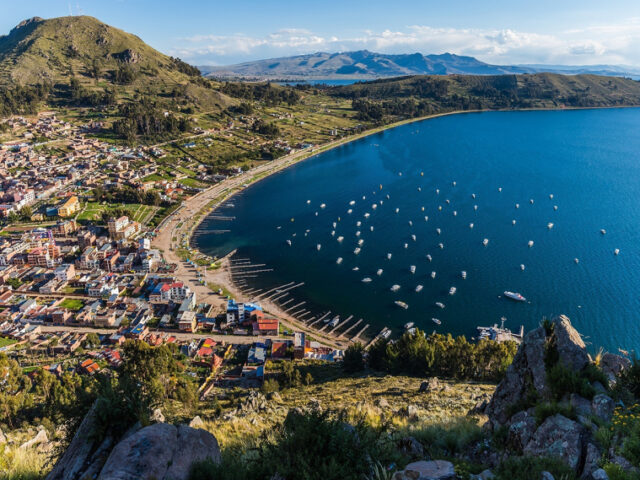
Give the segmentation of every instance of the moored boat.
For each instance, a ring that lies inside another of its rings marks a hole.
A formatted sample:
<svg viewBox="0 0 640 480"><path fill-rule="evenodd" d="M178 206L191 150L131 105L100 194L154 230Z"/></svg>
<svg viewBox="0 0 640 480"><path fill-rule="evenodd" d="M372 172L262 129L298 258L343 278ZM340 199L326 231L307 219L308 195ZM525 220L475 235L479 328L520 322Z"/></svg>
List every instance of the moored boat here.
<svg viewBox="0 0 640 480"><path fill-rule="evenodd" d="M525 302L526 298L522 295L519 293L508 291L504 291L504 296L510 299L521 302Z"/></svg>

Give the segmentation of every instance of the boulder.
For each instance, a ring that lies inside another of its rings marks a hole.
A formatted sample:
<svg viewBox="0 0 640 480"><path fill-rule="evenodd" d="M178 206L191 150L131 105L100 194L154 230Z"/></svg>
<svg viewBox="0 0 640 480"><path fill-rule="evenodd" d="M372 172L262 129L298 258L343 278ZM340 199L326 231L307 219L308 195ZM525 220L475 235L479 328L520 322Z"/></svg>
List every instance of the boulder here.
<svg viewBox="0 0 640 480"><path fill-rule="evenodd" d="M511 418L508 433L508 444L520 452L522 452L533 436L536 431L537 427L536 419L525 411L520 411Z"/></svg>
<svg viewBox="0 0 640 480"><path fill-rule="evenodd" d="M399 442L399 447L403 453L411 458L419 458L424 457L424 448L422 444L418 440L411 436L402 438Z"/></svg>
<svg viewBox="0 0 640 480"><path fill-rule="evenodd" d="M577 415L582 416L588 416L592 414L592 402L581 396L574 393L570 395L570 401L569 399L570 404L574 409Z"/></svg>
<svg viewBox="0 0 640 480"><path fill-rule="evenodd" d="M269 400L279 403L283 402L282 401L281 395L276 391L272 392L268 395Z"/></svg>
<svg viewBox="0 0 640 480"><path fill-rule="evenodd" d="M390 405L388 401L387 401L385 397L379 397L374 401L374 405L381 409L386 409L390 407Z"/></svg>
<svg viewBox="0 0 640 480"><path fill-rule="evenodd" d="M573 469L577 470L581 463L582 457L585 429L582 425L567 418L559 414L547 418L537 430L523 451L525 455L543 457L545 456L558 458L562 460Z"/></svg>
<svg viewBox="0 0 640 480"><path fill-rule="evenodd" d="M555 480L553 475L549 472L547 471L543 471L541 475L541 480Z"/></svg>
<svg viewBox="0 0 640 480"><path fill-rule="evenodd" d="M609 386L613 386L615 384L617 376L625 369L630 367L631 363L629 359L621 356L609 353L604 353L601 358L599 365L601 369L606 376L609 382Z"/></svg>
<svg viewBox="0 0 640 480"><path fill-rule="evenodd" d="M440 387L439 381L437 377L431 377L421 383L419 390L420 393L427 393L432 392L436 390Z"/></svg>
<svg viewBox="0 0 640 480"><path fill-rule="evenodd" d="M590 479L593 480L609 480L609 478L607 474L604 469L600 468L596 469L591 475Z"/></svg>
<svg viewBox="0 0 640 480"><path fill-rule="evenodd" d="M486 411L492 426L504 425L509 419L509 412L512 406L524 400L531 390L544 397L548 391L546 380L545 361L544 363L546 341L545 330L541 327L527 333L514 358L513 362L508 368L504 379L499 383Z"/></svg>
<svg viewBox="0 0 640 480"><path fill-rule="evenodd" d="M162 413L162 411L158 408L153 411L153 412L150 418L150 421L156 423L162 423L165 421L165 417Z"/></svg>
<svg viewBox="0 0 640 480"><path fill-rule="evenodd" d="M205 430L188 427L184 425L176 426L163 423L157 423L142 429L118 443L112 451L100 473L97 480L128 480L134 478L144 480L187 480L192 463L208 459L220 463L220 450L217 441L214 436Z"/></svg>
<svg viewBox="0 0 640 480"><path fill-rule="evenodd" d="M37 445L44 444L48 443L48 437L45 429L43 428L38 430L38 432L35 437L19 446L22 449L26 449Z"/></svg>
<svg viewBox="0 0 640 480"><path fill-rule="evenodd" d="M202 428L204 425L204 423L200 416L195 416L189 423L189 427L194 428Z"/></svg>
<svg viewBox="0 0 640 480"><path fill-rule="evenodd" d="M456 478L454 466L451 462L440 460L433 461L420 461L408 464L403 471L395 473L393 477L394 480L451 480Z"/></svg>
<svg viewBox="0 0 640 480"><path fill-rule="evenodd" d="M581 479L591 479L593 472L599 469L599 463L602 457L602 453L598 447L592 443L588 443L585 450L585 457L584 464L582 472Z"/></svg>
<svg viewBox="0 0 640 480"><path fill-rule="evenodd" d="M559 358L559 362L567 368L573 371L581 371L591 360L587 352L586 347L580 335L571 324L569 318L564 315L560 315L553 320L554 330L553 335Z"/></svg>
<svg viewBox="0 0 640 480"><path fill-rule="evenodd" d="M607 395L603 394L599 394L593 397L592 404L592 408L593 414L605 422L610 422L612 418L614 409L614 403L612 399Z"/></svg>

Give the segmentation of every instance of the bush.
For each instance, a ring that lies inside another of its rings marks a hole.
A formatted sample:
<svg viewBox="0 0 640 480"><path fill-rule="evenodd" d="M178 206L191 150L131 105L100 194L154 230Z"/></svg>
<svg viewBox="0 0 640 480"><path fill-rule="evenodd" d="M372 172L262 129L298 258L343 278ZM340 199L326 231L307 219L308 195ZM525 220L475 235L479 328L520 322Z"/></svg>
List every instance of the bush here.
<svg viewBox="0 0 640 480"><path fill-rule="evenodd" d="M603 468L607 474L610 480L640 480L640 475L637 473L629 472L625 472L623 468L619 465L610 463L606 463Z"/></svg>
<svg viewBox="0 0 640 480"><path fill-rule="evenodd" d="M535 408L535 417L538 425L542 424L547 418L557 414L559 414L571 419L576 419L575 409L571 406L565 403L551 402L546 402L544 403L539 403Z"/></svg>
<svg viewBox="0 0 640 480"><path fill-rule="evenodd" d="M481 428L474 419L461 418L455 421L445 423L429 425L422 428L412 428L405 433L414 437L424 446L429 455L434 458L440 456L454 456L462 452L470 445L480 440L483 436Z"/></svg>
<svg viewBox="0 0 640 480"><path fill-rule="evenodd" d="M557 363L547 370L547 382L551 390L554 399L559 400L566 394L577 393L581 396L588 399L592 399L596 392L594 388L589 381L587 375L575 372L565 367L561 364Z"/></svg>
<svg viewBox="0 0 640 480"><path fill-rule="evenodd" d="M494 472L497 480L529 480L542 478L542 472L547 471L552 474L554 478L566 480L572 480L576 479L576 474L571 468L561 461L553 458L535 457L510 457L503 461Z"/></svg>
<svg viewBox="0 0 640 480"><path fill-rule="evenodd" d="M262 386L261 387L261 392L266 395L275 392L279 391L280 387L280 386L279 382L275 379L271 378L264 381Z"/></svg>
<svg viewBox="0 0 640 480"><path fill-rule="evenodd" d="M346 350L344 355L343 366L344 370L349 373L353 373L358 372L364 370L365 365L363 356L364 348L361 343L356 343L349 346Z"/></svg>

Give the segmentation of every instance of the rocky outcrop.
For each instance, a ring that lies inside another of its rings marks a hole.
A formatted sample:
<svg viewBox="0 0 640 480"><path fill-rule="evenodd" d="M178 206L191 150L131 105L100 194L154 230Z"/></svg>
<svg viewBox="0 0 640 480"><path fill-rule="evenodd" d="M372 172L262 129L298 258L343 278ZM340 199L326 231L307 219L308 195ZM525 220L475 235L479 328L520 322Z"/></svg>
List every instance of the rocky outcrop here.
<svg viewBox="0 0 640 480"><path fill-rule="evenodd" d="M118 443L109 456L98 477L99 480L128 480L134 478L140 479L173 480L187 480L191 465L195 462L209 459L217 463L220 462L220 449L217 441L213 435L201 429L196 429L183 425L176 426L162 423L158 423L142 429Z"/></svg>
<svg viewBox="0 0 640 480"><path fill-rule="evenodd" d="M393 480L451 480L456 478L454 467L454 465L450 462L442 460L436 460L434 461L420 461L408 464L403 471L397 472L393 475Z"/></svg>
<svg viewBox="0 0 640 480"><path fill-rule="evenodd" d="M166 420L162 412L159 408L156 408L152 413L150 417L150 421L156 423L162 423Z"/></svg>
<svg viewBox="0 0 640 480"><path fill-rule="evenodd" d="M537 428L537 422L535 418L526 411L522 411L512 417L508 433L508 444L518 452L522 452L527 445L531 440Z"/></svg>
<svg viewBox="0 0 640 480"><path fill-rule="evenodd" d="M546 340L545 330L541 327L526 334L523 341L506 373L505 377L499 384L487 408L487 412L492 426L496 427L507 423L510 417L512 406L523 402L527 396L533 391L542 396L546 396L548 389L546 382L546 373L544 360Z"/></svg>
<svg viewBox="0 0 640 480"><path fill-rule="evenodd" d="M141 55L137 52L131 49L127 49L117 54L113 55L116 59L124 63L130 64L134 64L138 63L141 59Z"/></svg>
<svg viewBox="0 0 640 480"><path fill-rule="evenodd" d="M582 466L585 429L582 425L559 414L557 414L546 419L536 431L531 440L524 449L524 454L535 456L560 458L572 468L577 471Z"/></svg>
<svg viewBox="0 0 640 480"><path fill-rule="evenodd" d="M421 383L419 390L420 393L426 393L433 392L439 389L440 387L439 381L437 377L431 377Z"/></svg>
<svg viewBox="0 0 640 480"><path fill-rule="evenodd" d="M25 449L30 448L34 446L48 443L49 439L46 430L42 426L38 431L35 437L19 446L21 449Z"/></svg>
<svg viewBox="0 0 640 480"><path fill-rule="evenodd" d="M616 378L623 370L630 367L631 363L629 359L621 356L609 353L604 353L601 358L600 363L600 368L606 376L609 382L609 386L613 386L615 384Z"/></svg>
<svg viewBox="0 0 640 480"><path fill-rule="evenodd" d="M614 403L611 397L607 395L603 394L599 394L593 397L592 404L592 410L593 414L605 422L611 421L613 415L614 409Z"/></svg>
<svg viewBox="0 0 640 480"><path fill-rule="evenodd" d="M561 315L553 320L553 339L555 342L555 346L558 353L560 363L567 368L574 371L580 371L591 362L591 358L587 352L586 347L578 331L572 326L568 317Z"/></svg>

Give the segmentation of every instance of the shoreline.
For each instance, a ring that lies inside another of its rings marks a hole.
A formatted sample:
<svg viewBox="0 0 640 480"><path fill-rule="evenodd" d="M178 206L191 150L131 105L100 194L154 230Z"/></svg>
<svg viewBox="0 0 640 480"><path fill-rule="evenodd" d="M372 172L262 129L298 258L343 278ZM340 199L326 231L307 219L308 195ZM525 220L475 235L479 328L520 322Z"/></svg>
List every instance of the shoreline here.
<svg viewBox="0 0 640 480"><path fill-rule="evenodd" d="M305 150L298 151L266 164L261 165L235 177L228 178L188 199L159 225L158 229L173 221L173 217L183 213L187 215L179 225L179 230L174 234L182 236L182 240L194 255L203 255L199 249L192 245L192 236L197 227L222 204L230 199L238 192L270 176L305 160L343 145L401 126L447 116L460 114L508 111L514 112L523 111L555 111L622 108L637 108L638 106L617 106L613 107L577 107L494 110L469 110L445 112L421 117L407 119L367 130L355 135L342 138L319 146L309 151ZM345 338L340 339L338 334L330 335L326 332L319 332L304 322L293 317L273 302L259 299L265 312L279 319L284 327L305 332L322 342L338 348L344 348L352 342ZM234 250L220 260L220 267L212 272L206 272L205 278L208 283L214 283L227 291L239 301L252 301L251 296L245 294L240 286L233 281L230 268ZM166 250L162 252L166 260L180 265L187 263L173 254L174 259L167 258ZM379 334L377 332L365 338L358 338L364 342ZM347 324L343 322L337 329L343 330ZM170 252L175 253L170 246ZM173 229L169 232L173 236Z"/></svg>

